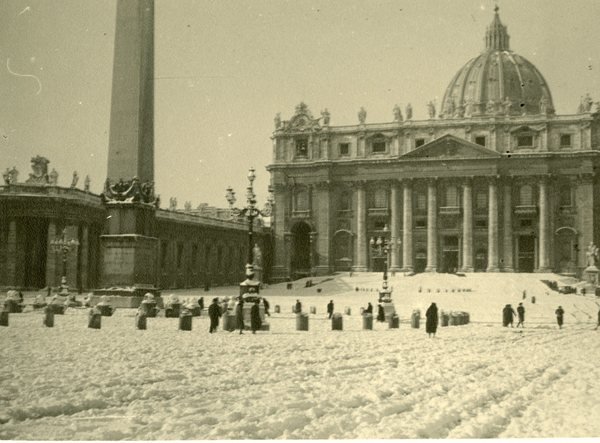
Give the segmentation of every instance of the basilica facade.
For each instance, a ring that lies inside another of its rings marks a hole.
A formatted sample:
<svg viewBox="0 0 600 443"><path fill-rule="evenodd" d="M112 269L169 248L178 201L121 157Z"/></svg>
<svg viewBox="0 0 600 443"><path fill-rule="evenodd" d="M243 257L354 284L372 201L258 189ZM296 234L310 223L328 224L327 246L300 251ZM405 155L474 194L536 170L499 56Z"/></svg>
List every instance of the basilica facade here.
<svg viewBox="0 0 600 443"><path fill-rule="evenodd" d="M367 123L365 109L360 108L357 125L332 127L327 109L316 119L304 103L299 104L289 121L276 116L273 137L273 160L269 168L275 193L273 278L281 280L306 275L323 275L338 271L380 271L386 263L391 271L418 272L555 272L579 276L586 265L586 246L600 239L600 185L597 171L600 164L600 113L597 105L586 95L574 115L556 115L551 92L541 73L533 64L510 49L509 36L496 11L485 35L485 49L461 68L447 86L439 112L429 103L427 120L413 120L410 104L403 112L396 105L391 122ZM378 239L390 249L383 254Z"/></svg>

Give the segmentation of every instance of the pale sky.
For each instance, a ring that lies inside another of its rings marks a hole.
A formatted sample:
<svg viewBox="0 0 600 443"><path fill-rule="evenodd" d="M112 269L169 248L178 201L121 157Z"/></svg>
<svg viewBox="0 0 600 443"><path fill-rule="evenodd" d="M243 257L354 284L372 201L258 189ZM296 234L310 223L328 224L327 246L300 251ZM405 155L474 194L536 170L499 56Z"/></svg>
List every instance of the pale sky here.
<svg viewBox="0 0 600 443"><path fill-rule="evenodd" d="M264 168L271 162L273 119L278 111L288 120L299 102L304 100L316 117L324 107L331 112L331 125L356 124L359 107L367 109L367 123L393 121L393 105L412 103L415 119L425 118L427 101L441 98L453 75L469 60L483 51L485 30L493 17L494 0L155 0L155 177L163 208L174 195L181 209L187 199L195 206L203 202L225 208L225 188L231 184L242 198L250 165L257 169L256 189L262 206L270 176ZM31 156L46 156L59 173L59 185L68 186L74 169L82 179L89 173L93 192L99 193L106 176L116 1L112 0L0 0L0 169L16 166L22 182L29 176ZM574 114L581 96L587 92L600 101L600 0L500 0L500 18L508 28L511 49L533 63L547 79L558 114Z"/></svg>

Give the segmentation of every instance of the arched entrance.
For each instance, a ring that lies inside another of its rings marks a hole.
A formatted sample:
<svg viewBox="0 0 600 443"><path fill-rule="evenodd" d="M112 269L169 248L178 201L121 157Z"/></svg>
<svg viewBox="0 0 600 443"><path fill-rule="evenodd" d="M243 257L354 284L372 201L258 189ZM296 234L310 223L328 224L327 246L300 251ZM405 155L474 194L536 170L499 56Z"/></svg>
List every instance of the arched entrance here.
<svg viewBox="0 0 600 443"><path fill-rule="evenodd" d="M298 222L292 227L291 232L292 236L291 241L291 273L293 278L295 279L311 275L311 243L310 238L311 228L306 222Z"/></svg>

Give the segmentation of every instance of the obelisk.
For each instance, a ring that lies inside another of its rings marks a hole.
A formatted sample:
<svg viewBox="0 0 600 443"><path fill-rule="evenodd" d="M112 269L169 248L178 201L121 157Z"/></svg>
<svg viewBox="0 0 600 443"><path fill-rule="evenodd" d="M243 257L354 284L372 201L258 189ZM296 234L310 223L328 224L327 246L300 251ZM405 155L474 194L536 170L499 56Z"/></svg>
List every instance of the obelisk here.
<svg viewBox="0 0 600 443"><path fill-rule="evenodd" d="M94 292L98 295L119 295L113 301L114 306L135 307L139 304L144 293L150 292L156 295L158 241L156 237L154 175L154 0L117 0L109 142L107 178L102 196L108 215L105 228L105 235L101 235L101 269L100 288Z"/></svg>

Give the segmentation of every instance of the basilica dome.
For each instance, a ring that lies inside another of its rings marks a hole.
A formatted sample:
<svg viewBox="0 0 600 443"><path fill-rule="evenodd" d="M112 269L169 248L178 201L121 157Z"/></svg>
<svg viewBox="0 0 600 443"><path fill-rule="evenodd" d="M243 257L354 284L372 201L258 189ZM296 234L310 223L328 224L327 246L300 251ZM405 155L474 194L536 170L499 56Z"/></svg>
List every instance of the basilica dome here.
<svg viewBox="0 0 600 443"><path fill-rule="evenodd" d="M487 29L485 39L486 48L481 54L467 62L456 74L446 89L441 106L440 118L456 118L476 116L541 114L554 114L551 93L543 76L533 64L523 57L510 50L509 45L509 36L505 27L501 22L496 6L493 22Z"/></svg>

